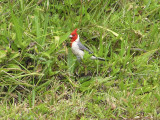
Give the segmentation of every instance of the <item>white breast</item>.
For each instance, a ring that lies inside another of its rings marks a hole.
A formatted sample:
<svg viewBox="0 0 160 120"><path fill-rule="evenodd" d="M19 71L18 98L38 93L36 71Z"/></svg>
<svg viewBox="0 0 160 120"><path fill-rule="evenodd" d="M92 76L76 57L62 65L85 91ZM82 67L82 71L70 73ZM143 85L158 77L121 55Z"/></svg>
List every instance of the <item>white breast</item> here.
<svg viewBox="0 0 160 120"><path fill-rule="evenodd" d="M80 50L78 44L77 44L79 40L79 35L77 39L77 40L72 43L72 48L71 46L72 51L75 55L81 57L79 58L83 59L84 53L84 51Z"/></svg>

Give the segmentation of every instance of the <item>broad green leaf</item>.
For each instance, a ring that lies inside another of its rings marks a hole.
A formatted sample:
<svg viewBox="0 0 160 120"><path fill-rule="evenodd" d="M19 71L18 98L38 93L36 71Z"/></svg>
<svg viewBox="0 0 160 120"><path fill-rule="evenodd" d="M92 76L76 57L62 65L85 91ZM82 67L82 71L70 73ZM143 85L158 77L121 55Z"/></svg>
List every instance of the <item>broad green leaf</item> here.
<svg viewBox="0 0 160 120"><path fill-rule="evenodd" d="M70 34L70 32L67 33L62 36L61 37L57 36L55 37L56 39L55 39L55 42L54 42L50 45L50 49L47 51L48 52L48 54L50 54L53 53L55 50L59 49L60 46L61 46L61 45L66 39L69 38L69 34ZM56 43L55 43L56 42Z"/></svg>
<svg viewBox="0 0 160 120"><path fill-rule="evenodd" d="M0 61L1 59L6 57L6 51L4 50L0 50Z"/></svg>
<svg viewBox="0 0 160 120"><path fill-rule="evenodd" d="M137 64L138 69L140 66L146 65L148 60L149 60L149 56L150 58L152 54L153 55L158 49L154 49L156 50L152 50L145 53L141 55L134 58L134 62L136 66Z"/></svg>
<svg viewBox="0 0 160 120"><path fill-rule="evenodd" d="M21 55L17 52L15 53L11 53L9 61L10 60L15 59L17 57Z"/></svg>
<svg viewBox="0 0 160 120"><path fill-rule="evenodd" d="M10 11L12 19L14 25L14 29L16 32L16 39L14 41L17 46L17 47L21 48L19 47L23 48L24 46L22 42L22 35L23 31L22 26L23 28L22 19L21 17L15 17L17 16L13 13L13 9L11 5L10 6Z"/></svg>
<svg viewBox="0 0 160 120"><path fill-rule="evenodd" d="M21 70L21 67L19 65L15 64L9 64L6 66L7 68L12 70L13 69L17 70Z"/></svg>

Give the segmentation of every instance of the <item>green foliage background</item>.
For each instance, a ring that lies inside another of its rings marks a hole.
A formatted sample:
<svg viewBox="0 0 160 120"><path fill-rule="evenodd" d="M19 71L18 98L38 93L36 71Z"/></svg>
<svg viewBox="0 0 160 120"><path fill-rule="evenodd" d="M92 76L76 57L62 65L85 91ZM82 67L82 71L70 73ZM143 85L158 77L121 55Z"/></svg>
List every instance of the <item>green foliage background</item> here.
<svg viewBox="0 0 160 120"><path fill-rule="evenodd" d="M0 118L5 119L84 119L160 119L160 53L159 49L160 45L160 2L156 0L69 0L7 0L1 0L0 3L0 98L1 102L0 107ZM92 50L95 55L106 59L106 61L92 61L86 57L81 63L77 63L76 58L72 53L69 46L70 42L68 35L77 27L82 43Z"/></svg>

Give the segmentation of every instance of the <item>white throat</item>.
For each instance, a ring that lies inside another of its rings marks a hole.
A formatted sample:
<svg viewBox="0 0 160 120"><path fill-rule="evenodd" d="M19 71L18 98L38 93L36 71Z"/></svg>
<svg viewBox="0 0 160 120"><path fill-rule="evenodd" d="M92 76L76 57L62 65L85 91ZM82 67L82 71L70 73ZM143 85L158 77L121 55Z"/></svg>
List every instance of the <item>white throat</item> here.
<svg viewBox="0 0 160 120"><path fill-rule="evenodd" d="M79 34L77 38L75 41L76 42L80 41L79 36Z"/></svg>

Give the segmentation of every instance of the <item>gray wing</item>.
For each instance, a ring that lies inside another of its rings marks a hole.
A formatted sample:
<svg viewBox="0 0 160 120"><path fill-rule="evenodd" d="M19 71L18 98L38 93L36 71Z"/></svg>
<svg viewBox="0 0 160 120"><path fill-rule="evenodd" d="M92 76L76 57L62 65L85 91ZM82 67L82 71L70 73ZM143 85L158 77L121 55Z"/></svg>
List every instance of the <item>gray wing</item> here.
<svg viewBox="0 0 160 120"><path fill-rule="evenodd" d="M89 52L90 54L94 53L92 52L79 41L78 46L80 47L78 48L84 51L85 50Z"/></svg>

